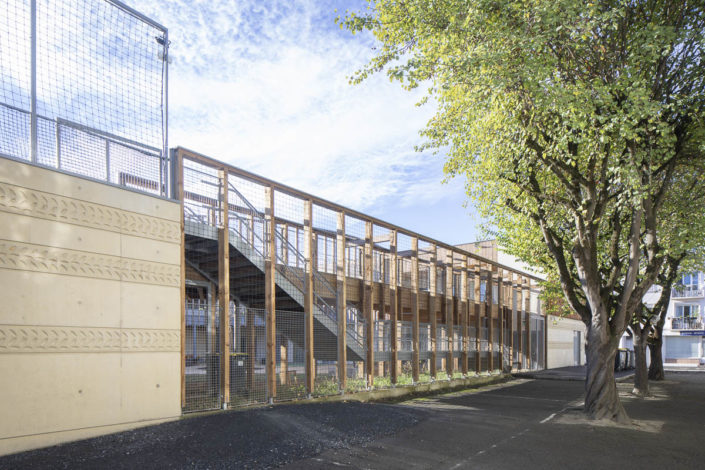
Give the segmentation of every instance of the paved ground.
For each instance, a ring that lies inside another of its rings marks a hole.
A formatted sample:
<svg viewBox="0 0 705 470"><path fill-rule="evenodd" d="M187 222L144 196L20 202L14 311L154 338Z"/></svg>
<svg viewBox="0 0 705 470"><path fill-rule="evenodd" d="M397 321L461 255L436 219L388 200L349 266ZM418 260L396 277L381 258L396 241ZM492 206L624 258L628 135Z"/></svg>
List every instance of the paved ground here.
<svg viewBox="0 0 705 470"><path fill-rule="evenodd" d="M515 377L522 378L530 378L552 380L559 380L584 381L586 377L587 367L583 365L584 366L575 366L547 369L534 371L520 372L513 374ZM631 369L622 371L615 372L615 377L618 379L624 379L633 375L635 370Z"/></svg>
<svg viewBox="0 0 705 470"><path fill-rule="evenodd" d="M703 468L705 455L705 373L669 373L667 381L653 385L654 396L646 401L627 397L630 381L619 384L627 411L640 425L625 429L586 424L575 409L583 391L583 384L573 381L520 379L497 386L393 404L338 403L294 405L211 415L1 458L0 468L269 468L281 466L294 469L367 468L392 469L435 468L448 469L473 468L509 469L618 468Z"/></svg>

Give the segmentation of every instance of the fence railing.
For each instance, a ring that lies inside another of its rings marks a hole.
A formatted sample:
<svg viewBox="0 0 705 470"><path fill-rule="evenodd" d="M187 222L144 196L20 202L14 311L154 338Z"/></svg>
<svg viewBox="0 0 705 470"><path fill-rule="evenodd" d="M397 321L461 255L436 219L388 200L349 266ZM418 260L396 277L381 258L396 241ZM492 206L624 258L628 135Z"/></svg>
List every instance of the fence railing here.
<svg viewBox="0 0 705 470"><path fill-rule="evenodd" d="M4 59L0 62L0 156L9 157L162 196L170 196L167 145L167 105L168 32L166 28L117 1L103 0L37 2L22 0L7 0L2 7L4 19L0 23L0 50Z"/></svg>

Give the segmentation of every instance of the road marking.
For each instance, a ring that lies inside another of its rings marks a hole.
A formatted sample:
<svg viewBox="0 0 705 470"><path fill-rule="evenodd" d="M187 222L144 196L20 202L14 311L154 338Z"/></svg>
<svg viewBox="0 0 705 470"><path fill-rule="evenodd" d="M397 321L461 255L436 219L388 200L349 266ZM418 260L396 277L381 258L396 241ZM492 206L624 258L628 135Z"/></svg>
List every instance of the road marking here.
<svg viewBox="0 0 705 470"><path fill-rule="evenodd" d="M539 422L541 423L539 424L543 424L549 421L556 416L556 413L553 413L546 418Z"/></svg>

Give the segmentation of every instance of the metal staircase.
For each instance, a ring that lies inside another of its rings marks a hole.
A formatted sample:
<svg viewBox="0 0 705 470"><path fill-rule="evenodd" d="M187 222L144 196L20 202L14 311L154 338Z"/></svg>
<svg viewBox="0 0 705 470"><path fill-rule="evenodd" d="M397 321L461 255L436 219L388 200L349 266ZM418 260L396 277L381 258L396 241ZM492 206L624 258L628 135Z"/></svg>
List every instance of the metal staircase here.
<svg viewBox="0 0 705 470"><path fill-rule="evenodd" d="M265 250L268 245L261 235L252 230L250 224L266 226L264 215L255 208L233 185L229 183L229 190L236 194L241 203L236 206L247 208L244 214L232 209L228 211L230 234L229 241L231 246L261 272L265 273ZM306 259L278 230L272 230L276 238L275 245L283 248L276 250L276 263L275 284L303 310L305 299L305 270L296 266L306 266ZM337 360L337 352L318 348L318 338L327 334L337 337L337 310L335 306L336 291L324 277L314 270L314 283L316 287L314 294L314 355L320 360ZM184 207L185 222L184 229L186 235L214 240L218 239L217 228L204 217L190 207L188 202ZM358 361L365 360L365 339L354 329L346 329L347 360ZM289 256L285 260L282 254L285 248ZM291 314L284 311L284 315Z"/></svg>

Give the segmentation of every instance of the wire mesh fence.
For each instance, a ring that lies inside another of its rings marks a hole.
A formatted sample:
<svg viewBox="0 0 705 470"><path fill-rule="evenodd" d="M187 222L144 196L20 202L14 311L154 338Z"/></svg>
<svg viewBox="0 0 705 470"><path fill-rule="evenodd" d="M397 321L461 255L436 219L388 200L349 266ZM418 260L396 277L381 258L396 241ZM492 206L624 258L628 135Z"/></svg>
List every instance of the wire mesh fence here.
<svg viewBox="0 0 705 470"><path fill-rule="evenodd" d="M187 410L219 408L228 395L227 405L234 406L354 392L368 388L368 374L375 389L462 377L466 371L489 371L491 344L493 369L502 368L500 352L518 328L507 330L509 322L500 320L506 304L485 271L482 280L468 270L466 258L413 237L331 208L328 204L273 185L240 171L224 171L196 157L183 159L183 191L188 295L187 340L188 396ZM221 380L221 335L229 337L229 381ZM229 322L221 323L217 306L227 292L231 308ZM524 353L535 354L537 365L541 359L539 325L532 319L537 332L529 337L537 345ZM372 348L373 363L368 365L368 347ZM268 315L267 306L274 306L274 320ZM227 254L227 290L223 270ZM266 282L272 276L275 285L267 287ZM480 349L475 345L480 334ZM481 367L475 365L479 354Z"/></svg>
<svg viewBox="0 0 705 470"><path fill-rule="evenodd" d="M117 2L106 0L6 0L0 23L0 154L154 194L169 195L167 152L167 100L168 34L166 28Z"/></svg>

